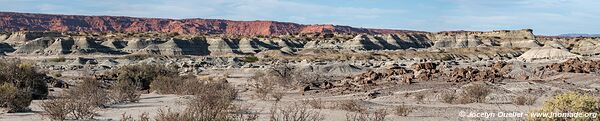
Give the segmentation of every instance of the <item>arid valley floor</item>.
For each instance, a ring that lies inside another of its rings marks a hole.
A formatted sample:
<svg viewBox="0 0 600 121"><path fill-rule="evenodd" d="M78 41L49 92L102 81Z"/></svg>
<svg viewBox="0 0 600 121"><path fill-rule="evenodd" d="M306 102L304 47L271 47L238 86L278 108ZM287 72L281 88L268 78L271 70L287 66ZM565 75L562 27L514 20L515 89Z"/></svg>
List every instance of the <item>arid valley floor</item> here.
<svg viewBox="0 0 600 121"><path fill-rule="evenodd" d="M215 119L225 119L231 116L221 116L223 112L239 119L270 120L296 116L329 121L352 120L377 120L383 116L387 121L408 120L529 120L526 114L543 108L546 102L561 94L570 92L597 98L600 93L600 38L537 36L530 29L516 30L501 30L485 32L467 31L430 32L411 31L357 30L321 32L328 29L341 30L338 26L305 26L292 34L276 34L262 35L254 30L240 30L248 33L229 34L225 31L220 34L179 33L175 32L135 32L140 28L125 32L90 32L34 31L35 27L28 30L0 33L0 49L3 67L16 63L15 69L29 65L42 75L49 92L32 94L44 96L32 101L28 111L1 111L0 120L12 121L25 120L52 120L48 111L50 102L63 99L71 101L96 101L86 96L103 99L88 117L98 120L143 120L145 116L154 121L166 112L180 112L182 116L190 112L192 106L196 106L196 113L216 114ZM131 99L122 93L140 94L139 99ZM475 115L471 113L496 113L496 116ZM83 93L89 91L107 93L101 97L93 93ZM591 106L599 106L597 99L593 99ZM74 119L75 114L68 114L66 119ZM69 90L80 90L80 94ZM205 110L223 110L214 112Z"/></svg>

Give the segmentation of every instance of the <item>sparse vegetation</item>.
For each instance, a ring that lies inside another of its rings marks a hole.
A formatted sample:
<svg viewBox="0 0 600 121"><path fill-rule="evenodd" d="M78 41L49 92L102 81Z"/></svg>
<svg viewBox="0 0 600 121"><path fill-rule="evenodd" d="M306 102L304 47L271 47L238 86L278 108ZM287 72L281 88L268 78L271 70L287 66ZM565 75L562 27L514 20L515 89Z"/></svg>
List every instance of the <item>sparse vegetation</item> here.
<svg viewBox="0 0 600 121"><path fill-rule="evenodd" d="M48 117L52 120L63 120L67 119L68 114L71 112L68 106L69 100L65 99L51 99L53 100L48 100L44 101L41 105L42 109L45 111L44 115Z"/></svg>
<svg viewBox="0 0 600 121"><path fill-rule="evenodd" d="M575 93L576 92L568 92L553 97L553 98L546 101L541 109L530 111L533 113L590 113L596 113L596 114L600 113L600 98L593 96ZM597 120L598 117L532 117L532 115L529 115L529 120L541 120L545 121L564 120Z"/></svg>
<svg viewBox="0 0 600 121"><path fill-rule="evenodd" d="M388 114L386 109L380 109L378 110L371 112L373 113L363 112L350 112L346 113L346 121L385 121L387 114Z"/></svg>
<svg viewBox="0 0 600 121"><path fill-rule="evenodd" d="M472 103L481 103L485 102L485 99L490 92L491 90L484 84L474 84L464 88L464 90L462 94L458 99L457 102L461 104Z"/></svg>
<svg viewBox="0 0 600 121"><path fill-rule="evenodd" d="M28 94L28 92L24 90L16 88L12 83L5 83L0 86L0 106L7 108L9 113L12 112L23 112L31 110L28 107L30 104L32 100Z"/></svg>
<svg viewBox="0 0 600 121"><path fill-rule="evenodd" d="M513 100L513 104L518 105L533 105L537 99L537 97L532 96L518 95L520 96L516 96Z"/></svg>
<svg viewBox="0 0 600 121"><path fill-rule="evenodd" d="M123 113L121 116L121 117L120 121L150 121L150 119L148 115L150 114L147 113L143 113L139 116L139 120L135 120L131 115L126 115L126 113Z"/></svg>
<svg viewBox="0 0 600 121"><path fill-rule="evenodd" d="M54 120L62 120L69 119L84 120L93 119L95 113L99 107L104 107L107 102L107 92L100 87L102 83L98 81L92 80L85 80L74 88L66 91L62 93L61 97L57 99L53 99L45 101L40 106L46 111L45 115Z"/></svg>
<svg viewBox="0 0 600 121"><path fill-rule="evenodd" d="M398 116L406 116L412 112L413 110L412 108L407 106L403 104L399 106L395 106L394 109L394 114Z"/></svg>
<svg viewBox="0 0 600 121"><path fill-rule="evenodd" d="M271 96L274 100L275 98L275 101L279 102L281 100L285 94L282 92L275 92L271 94Z"/></svg>
<svg viewBox="0 0 600 121"><path fill-rule="evenodd" d="M30 64L24 63L18 60L5 60L0 63L0 108L7 108L9 112L20 112L29 111L28 107L30 104L32 99L42 99L46 97L48 93L47 85L45 79L47 77L44 73L39 72Z"/></svg>
<svg viewBox="0 0 600 121"><path fill-rule="evenodd" d="M307 85L313 84L328 80L329 78L315 72L305 72L301 70L295 69L291 66L287 65L279 65L275 67L268 70L264 72L260 72L256 73L252 80L254 81L253 88L255 92L255 98L268 99L269 94L273 93L273 91L279 87L283 87L285 89L294 89L303 88Z"/></svg>
<svg viewBox="0 0 600 121"><path fill-rule="evenodd" d="M66 58L62 56L60 56L60 57L48 59L48 61L53 62L66 62Z"/></svg>
<svg viewBox="0 0 600 121"><path fill-rule="evenodd" d="M186 109L180 112L173 112L169 110L167 111L161 110L158 115L155 119L158 121L171 121L175 120L180 121L234 121L240 119L250 119L256 116L251 116L251 114L247 114L239 112L238 106L234 105L233 101L237 96L237 91L227 83L219 82L211 82L207 81L206 83L196 83L198 87L195 87L195 91L191 91L194 95L191 100L186 103ZM233 114L230 112L235 112ZM246 118L239 118L244 117Z"/></svg>
<svg viewBox="0 0 600 121"><path fill-rule="evenodd" d="M415 101L418 103L423 103L423 101L425 97L425 95L423 94L416 94L415 97Z"/></svg>
<svg viewBox="0 0 600 121"><path fill-rule="evenodd" d="M117 80L117 82L111 86L110 91L110 99L114 102L118 103L123 102L136 102L138 101L141 94L142 93L138 92L137 87L134 82L133 82L126 80Z"/></svg>
<svg viewBox="0 0 600 121"><path fill-rule="evenodd" d="M307 105L295 103L289 106L279 107L276 105L271 109L269 113L269 117L270 121L323 121L324 119L324 115L323 115L318 111L309 109Z"/></svg>
<svg viewBox="0 0 600 121"><path fill-rule="evenodd" d="M158 76L150 85L150 87L151 91L155 91L160 94L183 94L185 91L184 85L186 80L187 79L182 77L166 76Z"/></svg>
<svg viewBox="0 0 600 121"><path fill-rule="evenodd" d="M308 100L303 100L303 103L310 105L313 108L318 109L322 109L326 108L324 101L323 101L320 99L310 99Z"/></svg>
<svg viewBox="0 0 600 121"><path fill-rule="evenodd" d="M246 56L242 59L241 60L242 62L253 63L259 61L259 58L255 56Z"/></svg>
<svg viewBox="0 0 600 121"><path fill-rule="evenodd" d="M275 80L274 80L265 74L258 72L260 73L256 73L252 80L256 82L255 83L253 86L255 94L254 95L255 98L263 99L263 100L267 99L268 95L273 91L275 84Z"/></svg>
<svg viewBox="0 0 600 121"><path fill-rule="evenodd" d="M163 76L167 76L179 75L177 71L173 68L160 65L152 64L140 64L136 65L130 65L121 67L114 71L113 73L117 75L117 80L120 81L129 81L128 84L130 84L135 85L138 90L146 90L150 88L150 84L158 77Z"/></svg>
<svg viewBox="0 0 600 121"><path fill-rule="evenodd" d="M443 93L441 97L442 98L442 102L450 104L452 104L456 98L456 96L452 93Z"/></svg>
<svg viewBox="0 0 600 121"><path fill-rule="evenodd" d="M55 72L57 73L52 73L52 76L58 78L58 77L62 77L62 74L59 72Z"/></svg>
<svg viewBox="0 0 600 121"><path fill-rule="evenodd" d="M337 107L342 110L353 112L363 112L367 110L367 109L360 104L359 105L359 101L355 100L345 100L347 101L342 101L338 103L336 107Z"/></svg>

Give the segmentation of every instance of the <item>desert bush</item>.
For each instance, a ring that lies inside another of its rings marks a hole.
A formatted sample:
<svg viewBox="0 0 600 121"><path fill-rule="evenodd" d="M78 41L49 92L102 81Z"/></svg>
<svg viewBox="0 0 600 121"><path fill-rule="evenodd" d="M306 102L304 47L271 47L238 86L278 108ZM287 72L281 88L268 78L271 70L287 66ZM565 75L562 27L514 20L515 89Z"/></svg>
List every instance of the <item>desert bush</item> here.
<svg viewBox="0 0 600 121"><path fill-rule="evenodd" d="M452 93L444 93L443 95L442 93L441 99L442 97L442 102L450 104L452 104L456 98L456 96Z"/></svg>
<svg viewBox="0 0 600 121"><path fill-rule="evenodd" d="M290 84L295 80L293 79L294 73L294 69L292 66L288 65L277 65L272 68L266 71L268 72L264 76L268 75L272 75L273 76L269 78L271 78L281 86L290 86Z"/></svg>
<svg viewBox="0 0 600 121"><path fill-rule="evenodd" d="M513 100L513 104L518 105L533 105L537 99L537 98L538 97L530 96L518 95L520 96L516 96Z"/></svg>
<svg viewBox="0 0 600 121"><path fill-rule="evenodd" d="M150 88L150 84L155 80L155 78L162 76L169 76L178 75L178 74L177 70L173 68L160 65L152 64L141 64L137 65L130 65L121 67L113 71L113 73L117 75L117 80L120 81L130 81L131 84L135 85L137 89L142 90L146 90Z"/></svg>
<svg viewBox="0 0 600 121"><path fill-rule="evenodd" d="M244 62L251 63L259 61L259 58L255 56L246 56L240 61Z"/></svg>
<svg viewBox="0 0 600 121"><path fill-rule="evenodd" d="M33 99L42 99L47 97L48 91L46 81L49 77L45 74L41 72L37 71L38 70L31 65L33 64L24 63L18 60L4 60L0 62L0 84L10 83L20 91L24 95L31 95L26 97Z"/></svg>
<svg viewBox="0 0 600 121"><path fill-rule="evenodd" d="M0 104L0 108L7 108L9 112L18 112L29 111L28 107L30 104L32 99L42 99L46 97L48 93L47 85L45 80L50 77L45 74L38 71L30 64L22 62L18 60L3 60L0 63Z"/></svg>
<svg viewBox="0 0 600 121"><path fill-rule="evenodd" d="M16 87L11 83L5 83L1 85L0 86L0 106L6 108L7 108L9 113L14 112L23 112L31 110L28 107L30 104L32 100L29 94L26 90L19 89Z"/></svg>
<svg viewBox="0 0 600 121"><path fill-rule="evenodd" d="M102 81L90 79L89 78L84 80L80 83L73 89L67 90L65 91L69 94L67 94L67 98L75 98L73 99L79 98L96 106L97 107L105 107L108 102L110 101L108 98L108 91L103 88L102 89L103 83Z"/></svg>
<svg viewBox="0 0 600 121"><path fill-rule="evenodd" d="M57 73L53 73L52 76L55 77L62 77L62 74L59 72L55 72Z"/></svg>
<svg viewBox="0 0 600 121"><path fill-rule="evenodd" d="M153 91L155 91L160 94L181 94L185 92L185 90L184 86L186 80L182 77L174 76L158 76L150 85L150 89Z"/></svg>
<svg viewBox="0 0 600 121"><path fill-rule="evenodd" d="M121 117L120 121L150 121L150 117L149 119L148 114L146 111L145 113L143 113L139 116L139 120L135 120L131 115L126 115L126 113L123 113L121 116Z"/></svg>
<svg viewBox="0 0 600 121"><path fill-rule="evenodd" d="M325 103L320 99L310 99L308 100L303 100L303 103L309 105L313 108L317 109L321 109L326 108L325 105Z"/></svg>
<svg viewBox="0 0 600 121"><path fill-rule="evenodd" d="M270 121L322 121L324 120L324 116L318 111L309 109L307 105L296 103L286 106L280 107L276 105L269 111L269 117Z"/></svg>
<svg viewBox="0 0 600 121"><path fill-rule="evenodd" d="M394 109L394 114L398 116L406 116L412 112L413 110L412 108L407 106L403 104L399 106L395 106Z"/></svg>
<svg viewBox="0 0 600 121"><path fill-rule="evenodd" d="M544 102L542 109L534 110L530 111L530 113L596 113L596 114L600 113L600 98L588 95L579 94L574 92L568 92L556 96ZM597 120L598 117L534 117L530 114L528 118L531 120Z"/></svg>
<svg viewBox="0 0 600 121"><path fill-rule="evenodd" d="M254 80L260 89L268 89L273 87L278 86L282 87L286 89L294 89L303 88L307 85L321 84L321 82L331 80L330 77L324 75L320 73L307 71L305 70L295 68L289 65L275 65L274 67L267 70L263 72L260 72L255 75L252 80ZM261 92L260 94L265 94ZM262 91L264 90L257 90Z"/></svg>
<svg viewBox="0 0 600 121"><path fill-rule="evenodd" d="M56 58L52 58L48 59L48 61L53 62L65 62L66 60L66 58L62 56Z"/></svg>
<svg viewBox="0 0 600 121"><path fill-rule="evenodd" d="M485 97L489 94L491 90L484 84L476 84L472 85L465 87L463 92L459 99L457 100L459 104L474 103L480 103L485 102Z"/></svg>
<svg viewBox="0 0 600 121"><path fill-rule="evenodd" d="M222 82L210 82L206 81L202 83L196 80L197 87L193 87L197 89L191 91L194 95L191 100L186 103L186 109L180 112L160 111L158 116L155 119L158 121L220 121L233 121L237 119L240 115L244 116L238 112L237 115L231 112L237 112L236 109L237 106L233 104L233 100L237 97L237 91L230 85L226 83Z"/></svg>
<svg viewBox="0 0 600 121"><path fill-rule="evenodd" d="M415 95L415 101L418 103L423 103L424 98L425 98L424 94L419 94Z"/></svg>
<svg viewBox="0 0 600 121"><path fill-rule="evenodd" d="M132 102L136 102L138 101L141 94L138 92L137 87L133 82L126 80L117 80L117 82L110 87L109 96L112 101L113 102L117 103L128 102L126 101Z"/></svg>
<svg viewBox="0 0 600 121"><path fill-rule="evenodd" d="M44 111L45 111L44 115L48 117L52 120L63 120L67 119L68 114L71 113L71 112L68 106L69 106L69 100L63 99L55 99L51 100L48 100L41 103L41 106Z"/></svg>
<svg viewBox="0 0 600 121"><path fill-rule="evenodd" d="M105 107L109 100L107 98L108 96L106 91L101 87L103 82L95 80L85 80L80 83L74 88L69 89L64 91L59 99L53 99L42 102L41 107L46 111L45 115L54 120L75 119L79 120L86 119L93 119L95 112L101 107Z"/></svg>
<svg viewBox="0 0 600 121"><path fill-rule="evenodd" d="M279 102L281 100L285 94L282 92L275 92L271 94L271 96L274 100L275 98L275 101Z"/></svg>
<svg viewBox="0 0 600 121"><path fill-rule="evenodd" d="M387 115L388 114L386 109L380 109L371 113L367 112L350 112L346 113L346 121L385 121L385 119Z"/></svg>
<svg viewBox="0 0 600 121"><path fill-rule="evenodd" d="M342 101L337 104L337 107L342 110L353 112L362 112L366 111L366 108L364 107L360 104L359 105L359 101L355 100L345 100L347 101Z"/></svg>
<svg viewBox="0 0 600 121"><path fill-rule="evenodd" d="M254 77L251 79L255 82L252 86L255 92L254 97L260 99L267 99L268 95L274 90L276 81L272 78L266 74L264 73L258 72L260 73L256 73Z"/></svg>
<svg viewBox="0 0 600 121"><path fill-rule="evenodd" d="M256 106L252 104L250 105L235 105L233 109L235 109L234 110L231 115L233 115L232 117L237 121L253 121L257 120L259 116L257 115L261 112L252 110L253 106L254 107Z"/></svg>

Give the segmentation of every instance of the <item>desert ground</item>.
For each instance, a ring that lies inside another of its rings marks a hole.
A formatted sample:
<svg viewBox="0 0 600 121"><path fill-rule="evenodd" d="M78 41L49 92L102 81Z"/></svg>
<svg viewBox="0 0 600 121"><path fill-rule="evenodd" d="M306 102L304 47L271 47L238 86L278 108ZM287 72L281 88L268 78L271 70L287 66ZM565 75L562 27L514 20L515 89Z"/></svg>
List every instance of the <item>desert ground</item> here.
<svg viewBox="0 0 600 121"><path fill-rule="evenodd" d="M518 30L429 32L378 30L351 28L346 30L355 32L312 32L329 26L293 25L295 33L270 33L266 35L259 33L216 34L212 33L140 32L130 29L126 32L87 32L21 31L0 33L0 76L1 106L0 120L13 121L46 120L111 120L134 121L207 120L310 121L315 120L338 121L461 120L565 120L571 119L597 120L597 117L575 118L531 118L528 113L552 112L567 113L573 112L598 113L600 106L598 95L600 91L600 50L600 38L590 37L567 37L535 36L531 29ZM27 15L32 19L39 16L61 17L57 15ZM15 16L19 17L19 13L3 13ZM162 21L177 21L156 19ZM70 16L76 18L83 16Z"/></svg>

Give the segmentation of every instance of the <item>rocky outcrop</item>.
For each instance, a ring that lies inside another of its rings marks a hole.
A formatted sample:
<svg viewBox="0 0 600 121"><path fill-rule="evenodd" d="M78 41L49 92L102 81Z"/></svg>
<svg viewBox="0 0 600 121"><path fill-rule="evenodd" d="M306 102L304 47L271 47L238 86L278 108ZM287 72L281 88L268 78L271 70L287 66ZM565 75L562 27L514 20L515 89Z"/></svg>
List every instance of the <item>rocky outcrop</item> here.
<svg viewBox="0 0 600 121"><path fill-rule="evenodd" d="M24 30L35 31L59 31L64 32L68 31L75 32L172 32L186 34L215 34L238 35L250 36L261 35L278 35L304 33L362 33L375 34L394 33L415 32L417 31L398 30L376 29L356 28L347 26L327 25L305 25L292 23L269 21L237 21L210 19L170 19L148 18L141 18L114 16L90 16L68 15L34 14L28 13L0 12L0 31L8 32L12 32ZM15 40L19 40L27 37L20 36Z"/></svg>
<svg viewBox="0 0 600 121"><path fill-rule="evenodd" d="M15 32L10 34L10 36L6 35L3 36L7 36L4 41L4 42L12 44L23 44L31 40L33 40L42 37L58 37L62 36L61 33L55 32L44 32L26 31L18 31L20 32ZM1 36L0 38L2 38Z"/></svg>
<svg viewBox="0 0 600 121"><path fill-rule="evenodd" d="M531 29L525 29L521 30L500 30L489 32L482 32L462 31L440 32L434 34L432 38L434 41L434 47L440 47L463 48L471 47L488 46L493 46L514 47L527 48L540 47L541 44L535 40L535 37Z"/></svg>
<svg viewBox="0 0 600 121"><path fill-rule="evenodd" d="M551 64L539 69L540 70L550 70L558 72L563 72L582 73L594 73L599 71L600 65L600 61L586 60L585 60L578 58L573 58L561 63L557 63Z"/></svg>
<svg viewBox="0 0 600 121"><path fill-rule="evenodd" d="M569 52L569 51L553 47L549 46L545 46L543 47L533 48L524 53L520 56L518 57L519 59L530 60L550 59L564 59L571 58L580 57L580 56Z"/></svg>

